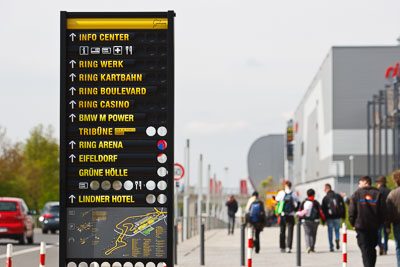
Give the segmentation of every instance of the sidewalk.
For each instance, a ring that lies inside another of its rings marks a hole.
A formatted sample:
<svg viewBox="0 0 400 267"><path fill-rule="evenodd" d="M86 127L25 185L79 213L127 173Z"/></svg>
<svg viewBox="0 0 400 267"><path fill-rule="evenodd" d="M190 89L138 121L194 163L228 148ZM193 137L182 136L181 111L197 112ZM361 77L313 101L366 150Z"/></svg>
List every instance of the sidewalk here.
<svg viewBox="0 0 400 267"><path fill-rule="evenodd" d="M205 266L222 267L240 266L240 229L237 228L234 235L227 235L227 230L213 230L206 232L205 251ZM296 266L296 238L294 238L292 253L281 253L279 247L279 227L265 228L260 236L261 242L261 249L260 254L253 253L253 267L264 266L287 267ZM304 232L302 228L302 266L329 267L337 267L342 266L342 254L341 250L334 252L329 252L327 227L319 226L316 247L316 253L305 254ZM195 267L200 266L200 252L199 237L197 236L178 244L178 267ZM355 232L348 230L348 267L363 267L361 253L357 245ZM385 256L378 256L376 267L393 267L397 266L395 253L394 242L390 240L389 245L389 253ZM296 228L294 233L296 236Z"/></svg>

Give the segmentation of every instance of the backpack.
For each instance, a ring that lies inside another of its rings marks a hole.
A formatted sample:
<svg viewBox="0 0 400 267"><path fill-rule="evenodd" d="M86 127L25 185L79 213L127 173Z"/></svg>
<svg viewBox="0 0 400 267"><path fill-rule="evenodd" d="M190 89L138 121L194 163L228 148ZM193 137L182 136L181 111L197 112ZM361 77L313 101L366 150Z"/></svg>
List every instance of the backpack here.
<svg viewBox="0 0 400 267"><path fill-rule="evenodd" d="M342 215L344 210L343 203L341 200L339 195L337 194L333 195L335 196L329 198L328 200L327 209L328 216L334 218L340 218Z"/></svg>
<svg viewBox="0 0 400 267"><path fill-rule="evenodd" d="M295 211L296 209L294 204L294 200L292 195L293 193L292 191L290 194L286 194L285 192L285 196L283 200L284 202L283 212L287 215Z"/></svg>
<svg viewBox="0 0 400 267"><path fill-rule="evenodd" d="M262 207L262 203L260 201L256 201L252 203L249 210L249 222L253 224L256 223L262 222L265 215L265 212Z"/></svg>
<svg viewBox="0 0 400 267"><path fill-rule="evenodd" d="M309 220L314 220L319 219L320 215L319 214L319 207L314 200L313 202L312 200L313 206L309 216L304 216L304 219ZM304 209L304 205L306 201L312 201L308 199L307 199L302 203L301 208L302 209Z"/></svg>

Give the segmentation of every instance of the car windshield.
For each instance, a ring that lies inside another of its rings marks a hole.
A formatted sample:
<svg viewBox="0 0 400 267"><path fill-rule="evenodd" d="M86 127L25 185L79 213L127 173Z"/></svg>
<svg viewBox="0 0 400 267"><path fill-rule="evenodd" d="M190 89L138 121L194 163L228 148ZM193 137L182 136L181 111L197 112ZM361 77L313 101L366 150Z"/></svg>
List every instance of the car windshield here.
<svg viewBox="0 0 400 267"><path fill-rule="evenodd" d="M4 202L6 201L2 202L0 200L0 211L5 212L13 212L17 211L17 203L15 202Z"/></svg>
<svg viewBox="0 0 400 267"><path fill-rule="evenodd" d="M51 206L49 209L50 212L54 213L58 213L59 211L59 206Z"/></svg>

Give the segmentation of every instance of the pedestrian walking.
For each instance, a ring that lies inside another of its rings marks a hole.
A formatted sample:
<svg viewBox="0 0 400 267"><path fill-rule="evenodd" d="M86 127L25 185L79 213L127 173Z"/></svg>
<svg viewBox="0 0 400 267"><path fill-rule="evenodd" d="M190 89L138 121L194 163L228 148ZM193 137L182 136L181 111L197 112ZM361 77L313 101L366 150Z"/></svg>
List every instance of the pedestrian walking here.
<svg viewBox="0 0 400 267"><path fill-rule="evenodd" d="M389 235L386 231L386 227L385 224L381 224L378 230L378 238L379 254L382 255L387 255L388 247L388 241ZM391 190L387 188L386 184L387 182L386 178L385 176L382 176L378 177L377 182L378 190L381 192L382 196L382 200L386 203L387 198ZM382 240L382 234L383 236L383 243Z"/></svg>
<svg viewBox="0 0 400 267"><path fill-rule="evenodd" d="M228 235L231 234L233 235L234 233L235 221L235 215L238 209L238 204L236 200L233 195L232 195L226 203L228 214Z"/></svg>
<svg viewBox="0 0 400 267"><path fill-rule="evenodd" d="M330 251L332 252L334 251L333 236L333 230L335 233L335 241L336 249L339 250L340 248L340 235L341 219L346 219L346 213L344 201L341 195L333 191L330 184L325 184L324 190L326 194L322 201L322 209L325 216L328 228L328 235Z"/></svg>
<svg viewBox="0 0 400 267"><path fill-rule="evenodd" d="M400 267L400 170L396 170L392 175L392 179L396 182L397 188L391 191L388 196L386 202L386 217L387 233L390 233L390 227L393 223L393 233L395 241L396 246L397 266Z"/></svg>
<svg viewBox="0 0 400 267"><path fill-rule="evenodd" d="M292 248L293 234L294 224L295 222L294 217L295 213L298 209L300 204L300 200L296 193L292 192L292 185L290 181L286 181L284 184L284 190L279 191L276 197L276 201L278 201L278 213L280 217L280 246L281 252L286 252L286 248L288 248L288 253L290 253ZM288 230L287 241L286 239L286 226Z"/></svg>
<svg viewBox="0 0 400 267"><path fill-rule="evenodd" d="M259 199L259 195L258 192L254 192L248 201L247 205L246 206L246 222L250 224L250 225L253 229L254 235L253 244L256 253L259 253L260 249L260 233L263 229L265 225L266 221L265 210L263 202Z"/></svg>
<svg viewBox="0 0 400 267"><path fill-rule="evenodd" d="M364 176L359 179L359 189L351 196L349 210L349 220L352 226L356 229L357 237L357 242L362 254L362 258L364 267L374 267L376 262L376 257L377 257L375 248L378 243L377 230L384 221L385 211L386 204L382 200L382 196L378 189L371 186L371 178L368 176Z"/></svg>
<svg viewBox="0 0 400 267"><path fill-rule="evenodd" d="M301 203L299 211L295 213L301 219L304 229L305 235L306 249L306 253L315 252L315 247L317 231L321 218L325 222L325 217L320 204L315 198L315 192L312 188L307 191L307 198Z"/></svg>

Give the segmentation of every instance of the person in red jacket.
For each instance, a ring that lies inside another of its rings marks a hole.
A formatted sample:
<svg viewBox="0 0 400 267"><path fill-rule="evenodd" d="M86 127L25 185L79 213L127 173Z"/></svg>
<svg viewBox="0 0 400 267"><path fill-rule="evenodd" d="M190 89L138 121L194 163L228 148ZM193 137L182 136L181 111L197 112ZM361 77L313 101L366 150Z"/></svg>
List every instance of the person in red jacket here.
<svg viewBox="0 0 400 267"><path fill-rule="evenodd" d="M349 220L352 226L356 229L357 235L357 242L362 254L362 256L364 267L374 267L376 262L377 255L375 249L378 243L378 237L377 232L380 225L384 222L385 214L385 208L386 206L381 193L378 189L371 186L372 182L370 176L364 176L359 179L359 188L351 197L349 209Z"/></svg>

